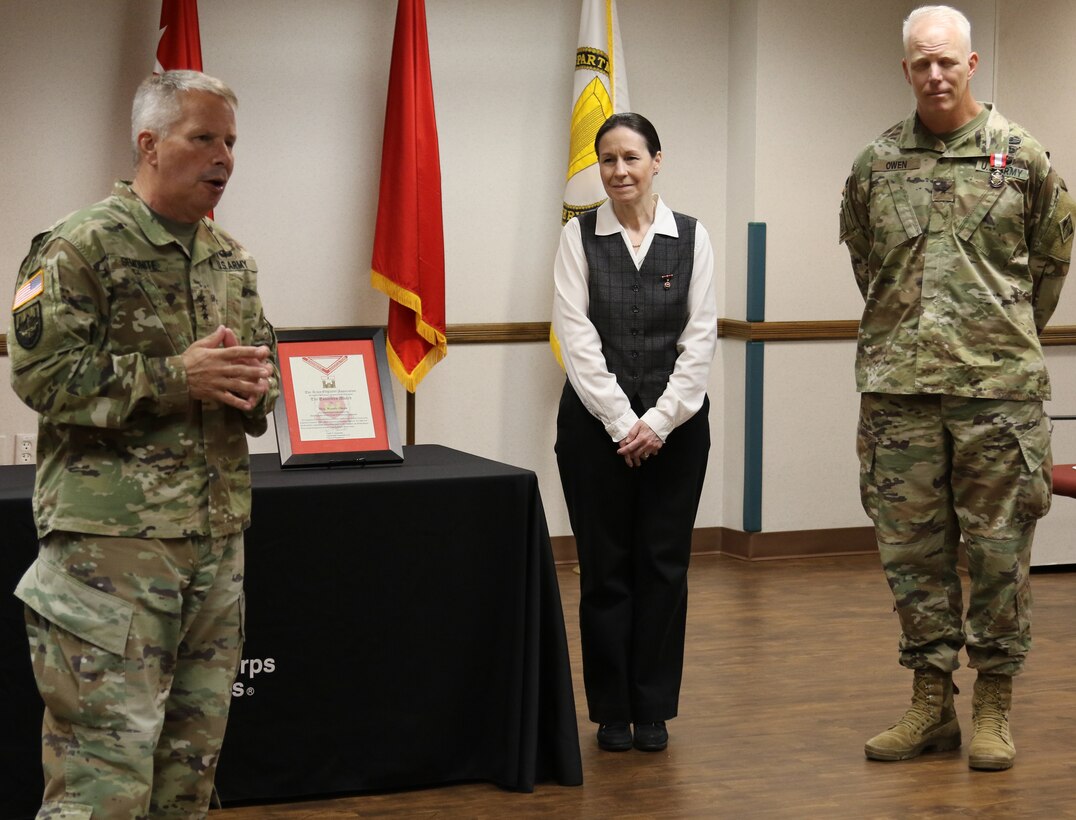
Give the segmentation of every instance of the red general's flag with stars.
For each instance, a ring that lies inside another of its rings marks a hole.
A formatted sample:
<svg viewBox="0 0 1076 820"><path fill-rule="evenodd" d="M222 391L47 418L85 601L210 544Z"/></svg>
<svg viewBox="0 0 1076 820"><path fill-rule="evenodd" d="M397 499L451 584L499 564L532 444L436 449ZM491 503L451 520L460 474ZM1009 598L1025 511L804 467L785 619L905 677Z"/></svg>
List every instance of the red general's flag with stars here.
<svg viewBox="0 0 1076 820"><path fill-rule="evenodd" d="M390 298L387 334L387 352L390 366L407 390L414 393L421 379L447 354L445 310L444 251L439 155L424 5L423 0L398 0L386 109L378 208L371 268L371 284Z"/></svg>
<svg viewBox="0 0 1076 820"><path fill-rule="evenodd" d="M184 69L202 71L202 64L197 4L197 0L162 0L160 24L160 37L156 57L155 73Z"/></svg>
<svg viewBox="0 0 1076 820"><path fill-rule="evenodd" d="M176 70L191 70L202 71L202 64L197 4L197 0L162 0L160 24L160 37L156 54L155 74ZM209 219L214 219L214 214L211 209L207 215Z"/></svg>

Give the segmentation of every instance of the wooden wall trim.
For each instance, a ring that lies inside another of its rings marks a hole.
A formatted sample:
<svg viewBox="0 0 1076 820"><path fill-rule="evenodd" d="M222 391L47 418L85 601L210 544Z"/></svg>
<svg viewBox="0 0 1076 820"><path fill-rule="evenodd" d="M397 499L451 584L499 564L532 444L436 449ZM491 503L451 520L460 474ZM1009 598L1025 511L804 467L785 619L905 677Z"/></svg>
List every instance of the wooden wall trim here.
<svg viewBox="0 0 1076 820"><path fill-rule="evenodd" d="M747 341L761 341L782 342L855 340L858 332L858 320L785 321L781 322L749 322L741 320L722 318L718 320L718 337ZM494 344L548 342L550 322L518 322L514 323L463 323L446 325L448 344ZM1059 346L1076 345L1076 325L1048 326L1040 338L1043 346ZM7 334L0 334L0 356L7 356Z"/></svg>
<svg viewBox="0 0 1076 820"><path fill-rule="evenodd" d="M825 340L856 340L858 329L858 320L788 321L782 322L751 322L724 318L718 320L718 332L720 337L750 341L802 341Z"/></svg>
<svg viewBox="0 0 1076 820"><path fill-rule="evenodd" d="M692 540L692 554L722 554L748 561L755 561L867 554L878 552L873 526L792 531L748 533L723 527L695 528ZM577 559L574 536L557 536L550 538L554 559L557 563L576 563Z"/></svg>
<svg viewBox="0 0 1076 820"><path fill-rule="evenodd" d="M856 340L858 332L858 320L785 321L781 322L751 322L723 318L718 320L719 337L750 341L789 341ZM1042 346L1076 345L1076 325L1059 325L1047 327L1041 337Z"/></svg>
<svg viewBox="0 0 1076 820"><path fill-rule="evenodd" d="M749 533L725 528L708 528L719 531L716 550L710 550L741 559L751 561L866 554L877 553L877 543L873 526L859 527L793 531ZM707 530L696 530L696 537L693 541L693 553L699 541L706 543L715 537L707 534Z"/></svg>
<svg viewBox="0 0 1076 820"><path fill-rule="evenodd" d="M1047 326L1041 336L1041 341L1044 346L1059 346L1076 344L1076 326L1072 325L1060 325L1052 327Z"/></svg>
<svg viewBox="0 0 1076 820"><path fill-rule="evenodd" d="M550 322L521 322L519 323L471 323L449 324L446 328L446 335L449 344L480 344L539 342L549 342ZM0 334L0 357L7 355L7 334Z"/></svg>
<svg viewBox="0 0 1076 820"><path fill-rule="evenodd" d="M515 343L526 342L548 342L550 334L550 322L524 322L522 323L499 323L481 324L475 323L449 324L446 328L446 335L449 344Z"/></svg>

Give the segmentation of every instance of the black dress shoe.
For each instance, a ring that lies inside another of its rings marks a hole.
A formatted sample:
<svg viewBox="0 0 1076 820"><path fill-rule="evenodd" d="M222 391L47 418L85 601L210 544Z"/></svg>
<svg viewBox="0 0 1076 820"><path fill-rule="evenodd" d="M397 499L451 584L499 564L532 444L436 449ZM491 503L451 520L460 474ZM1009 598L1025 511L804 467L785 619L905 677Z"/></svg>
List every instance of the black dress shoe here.
<svg viewBox="0 0 1076 820"><path fill-rule="evenodd" d="M632 733L628 723L612 723L608 724L601 724L597 732L597 739L599 747L606 751L626 751L632 747Z"/></svg>
<svg viewBox="0 0 1076 820"><path fill-rule="evenodd" d="M634 727L634 748L644 751L653 752L664 750L668 743L668 733L664 721L642 724L636 723Z"/></svg>

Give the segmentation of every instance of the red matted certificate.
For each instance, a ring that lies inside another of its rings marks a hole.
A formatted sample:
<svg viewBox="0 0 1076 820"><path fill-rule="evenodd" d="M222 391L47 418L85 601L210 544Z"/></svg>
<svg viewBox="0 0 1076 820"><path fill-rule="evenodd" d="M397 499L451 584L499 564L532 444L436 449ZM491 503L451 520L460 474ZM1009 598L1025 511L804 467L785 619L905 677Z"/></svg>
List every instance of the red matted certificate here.
<svg viewBox="0 0 1076 820"><path fill-rule="evenodd" d="M382 328L351 327L343 328L278 330L278 356L281 374L281 397L274 411L281 466L343 466L401 462L403 458L396 422Z"/></svg>
<svg viewBox="0 0 1076 820"><path fill-rule="evenodd" d="M363 354L343 354L322 356L294 356L289 359L294 394L296 415L301 442L374 438L376 433L372 415Z"/></svg>

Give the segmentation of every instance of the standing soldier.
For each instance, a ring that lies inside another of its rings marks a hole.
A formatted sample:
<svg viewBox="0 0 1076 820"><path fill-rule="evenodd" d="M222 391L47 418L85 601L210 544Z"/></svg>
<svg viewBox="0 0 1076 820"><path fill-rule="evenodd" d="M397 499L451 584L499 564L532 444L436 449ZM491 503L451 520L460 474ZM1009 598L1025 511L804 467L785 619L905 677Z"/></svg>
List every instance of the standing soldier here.
<svg viewBox="0 0 1076 820"><path fill-rule="evenodd" d="M1056 306L1071 256L1074 203L1043 148L1027 131L973 98L969 85L979 59L970 47L970 24L960 12L945 6L926 6L913 11L904 24L904 74L916 97L916 112L875 139L857 158L845 188L840 231L866 304L859 329L856 369L857 389L862 393L858 441L863 506L874 522L881 560L896 602L901 627L900 664L914 670L912 705L897 724L866 742L868 759L899 760L959 747L962 738L954 707L952 673L963 645L976 671L969 764L973 769L1008 769L1016 757L1008 722L1013 681L1030 649L1030 553L1035 522L1049 510L1051 495L1050 423L1041 406L1051 390L1039 336ZM971 586L966 622L956 563L960 536L966 545Z"/></svg>
<svg viewBox="0 0 1076 820"><path fill-rule="evenodd" d="M250 519L250 482L246 434L263 434L276 395L275 338L258 298L255 263L242 246L205 216L219 201L233 169L236 97L224 83L195 71L175 71L146 79L135 94L131 126L136 165L134 182L117 182L110 197L74 214L34 240L19 275L12 316L12 385L20 397L40 415L34 509L41 550L15 591L24 604L34 673L45 707L43 730L44 796L39 818L205 817L242 644L243 531Z"/></svg>

